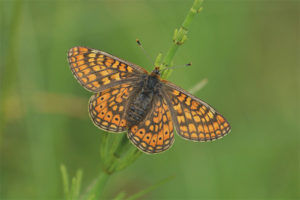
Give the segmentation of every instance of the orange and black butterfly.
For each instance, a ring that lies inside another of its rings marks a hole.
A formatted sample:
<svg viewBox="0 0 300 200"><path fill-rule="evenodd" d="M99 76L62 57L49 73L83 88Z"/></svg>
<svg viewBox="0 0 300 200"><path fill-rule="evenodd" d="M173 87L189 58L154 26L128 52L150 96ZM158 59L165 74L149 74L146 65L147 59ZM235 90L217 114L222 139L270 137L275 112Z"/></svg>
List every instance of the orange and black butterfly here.
<svg viewBox="0 0 300 200"><path fill-rule="evenodd" d="M149 153L157 153L162 152L170 148L174 141L174 128L179 135L188 140L204 142L221 138L230 131L230 126L226 119L210 106L186 91L171 83L165 80L161 80L159 67L156 67L150 74L144 69L136 65L99 50L82 47L74 47L69 50L68 55L69 64L74 75L81 85L88 90L95 93L89 100L89 110L90 116L96 126L107 131L119 133L127 131L129 140L137 147L144 152Z"/></svg>

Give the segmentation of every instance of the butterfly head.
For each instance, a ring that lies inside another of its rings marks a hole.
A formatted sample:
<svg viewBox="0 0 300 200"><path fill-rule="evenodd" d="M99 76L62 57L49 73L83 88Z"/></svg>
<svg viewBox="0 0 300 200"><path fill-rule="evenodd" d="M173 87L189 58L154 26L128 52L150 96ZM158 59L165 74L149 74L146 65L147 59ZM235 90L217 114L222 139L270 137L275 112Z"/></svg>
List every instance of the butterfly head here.
<svg viewBox="0 0 300 200"><path fill-rule="evenodd" d="M158 77L159 79L160 75L160 68L158 67L154 67L156 68L152 71L150 75L156 77Z"/></svg>

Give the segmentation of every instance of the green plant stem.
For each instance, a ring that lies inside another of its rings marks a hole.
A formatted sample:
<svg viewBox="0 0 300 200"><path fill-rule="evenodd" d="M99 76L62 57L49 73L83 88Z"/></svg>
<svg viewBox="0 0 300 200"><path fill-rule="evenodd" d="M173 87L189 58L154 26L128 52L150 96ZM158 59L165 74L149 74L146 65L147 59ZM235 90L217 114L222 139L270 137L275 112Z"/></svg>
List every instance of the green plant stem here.
<svg viewBox="0 0 300 200"><path fill-rule="evenodd" d="M97 199L96 200L100 199L101 196L103 192L105 186L110 176L109 174L102 172L96 180L96 181L91 187L87 193L84 199L87 200Z"/></svg>
<svg viewBox="0 0 300 200"><path fill-rule="evenodd" d="M126 195L127 194L123 191L121 192L117 195L117 196L112 199L114 200L123 200Z"/></svg>
<svg viewBox="0 0 300 200"><path fill-rule="evenodd" d="M131 196L126 199L127 200L132 200L141 199L139 198L150 192L154 190L160 186L173 179L174 177L175 179L175 176L171 176L169 177L168 177L149 187Z"/></svg>
<svg viewBox="0 0 300 200"><path fill-rule="evenodd" d="M82 177L82 170L78 170L76 173L76 175L72 180L72 199L78 199L79 197L81 185Z"/></svg>
<svg viewBox="0 0 300 200"><path fill-rule="evenodd" d="M174 57L180 45L181 45L186 41L189 28L196 14L200 12L202 9L201 5L203 1L204 0L195 0L187 15L179 29L175 29L173 37L173 42L162 62L160 66L161 69L165 69L167 67L171 66ZM167 69L163 71L161 76L165 79L169 77L172 71L171 69Z"/></svg>
<svg viewBox="0 0 300 200"><path fill-rule="evenodd" d="M60 169L61 169L62 178L64 189L64 191L65 199L69 199L68 195L69 193L69 182L67 170L65 166L66 165L61 165Z"/></svg>
<svg viewBox="0 0 300 200"><path fill-rule="evenodd" d="M120 171L124 169L131 164L141 155L142 155L142 152L138 149L132 145L131 144L131 148L128 151L126 157L125 155L122 161L123 162L118 163L118 164L115 169L116 171Z"/></svg>
<svg viewBox="0 0 300 200"><path fill-rule="evenodd" d="M130 145L129 147L130 143L128 139L127 134L124 133L117 148L114 153L114 156L118 158L120 158L123 153L130 147Z"/></svg>
<svg viewBox="0 0 300 200"><path fill-rule="evenodd" d="M102 162L104 165L104 170L97 179L85 196L84 196L86 200L99 199L103 193L104 187L108 180L112 174L125 168L129 165L133 163L142 153L132 145L130 143L125 133L121 138L115 135L110 136L106 133L102 138L101 145L100 149L101 149L100 155L101 155ZM195 15L201 11L201 4L203 0L195 0L192 6L182 24L179 29L174 31L173 42L162 62L161 63L162 56L161 52L157 57L155 62L155 66L160 66L161 69L164 69L172 64L173 59L180 45L184 43L187 37L188 30L193 19ZM169 177L154 185L130 197L129 199L136 199L153 190L162 184L166 182L172 178ZM171 71L170 69L163 71L162 77L166 78L170 75ZM110 144L110 137L113 140Z"/></svg>
<svg viewBox="0 0 300 200"><path fill-rule="evenodd" d="M107 140L108 142L109 133L104 132L102 133L101 134L100 150L100 158L104 163L105 159L108 155L108 151L109 149L107 148L110 146L106 143L108 143Z"/></svg>

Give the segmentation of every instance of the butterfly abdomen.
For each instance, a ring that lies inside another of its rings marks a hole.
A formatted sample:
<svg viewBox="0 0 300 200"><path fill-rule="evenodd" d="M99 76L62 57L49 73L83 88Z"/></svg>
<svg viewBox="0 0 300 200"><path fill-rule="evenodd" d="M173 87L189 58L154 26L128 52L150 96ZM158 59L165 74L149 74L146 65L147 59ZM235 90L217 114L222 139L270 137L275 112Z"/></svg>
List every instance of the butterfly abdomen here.
<svg viewBox="0 0 300 200"><path fill-rule="evenodd" d="M130 127L137 124L143 120L144 119L151 108L153 96L153 92L149 91L151 92L140 91L132 100L129 104L128 108L127 117L127 123L128 127Z"/></svg>
<svg viewBox="0 0 300 200"><path fill-rule="evenodd" d="M158 90L159 84L159 80L153 77L149 76L141 83L141 87L136 91L136 95L133 97L129 103L126 118L128 127L132 127L134 125L138 124L145 119L146 116L149 112L152 106L153 99Z"/></svg>

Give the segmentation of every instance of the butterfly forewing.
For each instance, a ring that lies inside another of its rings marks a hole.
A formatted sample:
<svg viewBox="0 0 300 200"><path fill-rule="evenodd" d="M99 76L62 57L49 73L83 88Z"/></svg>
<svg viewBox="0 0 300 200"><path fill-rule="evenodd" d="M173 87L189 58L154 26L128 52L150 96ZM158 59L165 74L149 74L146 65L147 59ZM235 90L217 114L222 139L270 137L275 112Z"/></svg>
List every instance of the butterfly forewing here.
<svg viewBox="0 0 300 200"><path fill-rule="evenodd" d="M197 141L210 141L221 138L225 135L230 132L230 126L226 119L216 111L210 106L204 102L190 94L184 90L171 83L167 82L164 89L167 101L172 110L172 116L175 126L177 133L181 136L187 139Z"/></svg>
<svg viewBox="0 0 300 200"><path fill-rule="evenodd" d="M174 141L173 124L170 110L165 100L157 95L153 101L153 105L151 110L144 120L140 123L131 127L128 132L128 136L134 145L144 152L151 153L158 153L166 150L171 147Z"/></svg>
<svg viewBox="0 0 300 200"><path fill-rule="evenodd" d="M110 87L126 82L131 79L137 78L137 75L143 73L147 73L145 70L138 66L104 52L94 49L83 47L74 47L69 50L68 55L68 60L72 71L74 75L81 85L90 91L94 92L98 92Z"/></svg>

